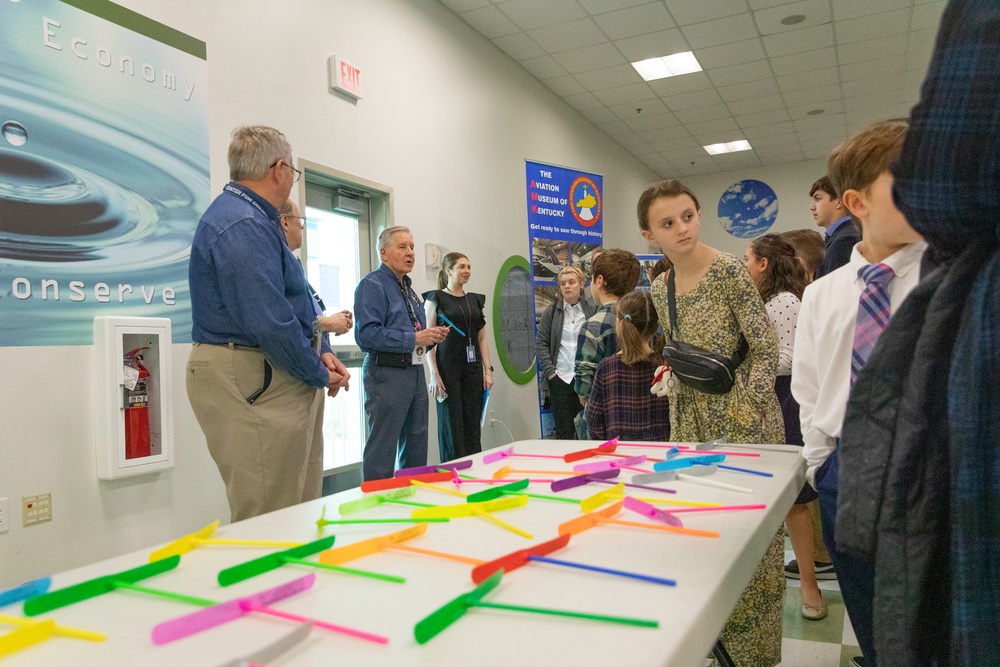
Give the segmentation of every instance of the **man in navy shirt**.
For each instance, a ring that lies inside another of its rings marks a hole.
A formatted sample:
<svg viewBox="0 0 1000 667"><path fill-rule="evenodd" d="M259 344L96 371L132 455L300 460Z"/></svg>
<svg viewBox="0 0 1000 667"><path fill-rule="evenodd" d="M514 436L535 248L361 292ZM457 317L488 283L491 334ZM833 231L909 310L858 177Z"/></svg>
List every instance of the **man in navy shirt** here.
<svg viewBox="0 0 1000 667"><path fill-rule="evenodd" d="M356 339L360 348L367 353L362 371L369 434L363 454L363 478L369 480L392 477L397 465L404 468L427 465L428 400L424 377L423 360L427 347L445 340L450 329L442 326L427 327L421 298L412 288L408 274L414 266L414 241L407 227L395 226L382 231L378 240L381 265L362 279L355 291Z"/></svg>
<svg viewBox="0 0 1000 667"><path fill-rule="evenodd" d="M825 229L825 243L826 249L824 258L814 275L815 280L848 263L854 246L861 241L861 235L839 197L828 176L823 176L814 183L810 191L812 202L810 208L817 225Z"/></svg>
<svg viewBox="0 0 1000 667"><path fill-rule="evenodd" d="M188 397L225 484L233 522L299 503L303 496L309 452L322 387L332 395L348 387L350 375L325 342L314 338L315 308L301 266L286 245L278 214L300 172L293 167L291 147L282 133L267 126L237 127L228 151L231 181L203 214L193 239L189 269L194 344L186 372Z"/></svg>

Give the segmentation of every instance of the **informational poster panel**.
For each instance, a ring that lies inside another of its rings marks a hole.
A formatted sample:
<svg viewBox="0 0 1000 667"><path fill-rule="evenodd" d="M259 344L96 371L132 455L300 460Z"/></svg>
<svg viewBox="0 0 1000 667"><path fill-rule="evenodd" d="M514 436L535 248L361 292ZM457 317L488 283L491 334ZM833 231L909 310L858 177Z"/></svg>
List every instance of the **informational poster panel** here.
<svg viewBox="0 0 1000 667"><path fill-rule="evenodd" d="M174 342L190 342L191 312L187 277L188 259L195 226L210 199L206 44L105 0L35 0L0 3L0 320L0 346L92 344L95 315L171 318Z"/></svg>
<svg viewBox="0 0 1000 667"><path fill-rule="evenodd" d="M556 281L559 271L566 265L578 266L589 280L593 252L603 245L603 176L547 164L526 161L526 181L528 236L530 245L536 331L538 322L546 309L561 298ZM542 437L553 437L553 422L548 407L547 383L544 374L539 374L540 425Z"/></svg>

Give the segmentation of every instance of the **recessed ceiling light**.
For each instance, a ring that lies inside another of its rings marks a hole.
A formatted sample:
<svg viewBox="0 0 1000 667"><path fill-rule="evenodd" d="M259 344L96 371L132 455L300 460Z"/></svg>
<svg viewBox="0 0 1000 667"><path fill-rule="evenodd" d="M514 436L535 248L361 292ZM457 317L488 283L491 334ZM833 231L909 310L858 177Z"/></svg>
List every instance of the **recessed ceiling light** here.
<svg viewBox="0 0 1000 667"><path fill-rule="evenodd" d="M790 26L798 24L806 20L807 16L800 14L794 14L785 17L779 21L781 24Z"/></svg>
<svg viewBox="0 0 1000 667"><path fill-rule="evenodd" d="M658 57L630 63L645 81L648 81L702 71L702 67L692 52L688 51L662 57Z"/></svg>
<svg viewBox="0 0 1000 667"><path fill-rule="evenodd" d="M744 140L735 141L715 144L703 146L704 150L710 155L714 155L751 150L753 150L749 142Z"/></svg>
<svg viewBox="0 0 1000 667"><path fill-rule="evenodd" d="M812 116L823 114L826 111L823 109L812 109L814 110L807 111L806 114Z"/></svg>

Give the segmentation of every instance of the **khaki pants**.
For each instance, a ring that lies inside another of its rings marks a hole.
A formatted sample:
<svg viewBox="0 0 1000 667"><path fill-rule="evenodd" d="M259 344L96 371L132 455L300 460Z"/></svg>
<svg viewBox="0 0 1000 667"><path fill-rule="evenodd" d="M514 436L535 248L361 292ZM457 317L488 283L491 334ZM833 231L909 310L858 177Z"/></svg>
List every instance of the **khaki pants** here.
<svg viewBox="0 0 1000 667"><path fill-rule="evenodd" d="M205 435L210 453L215 461L225 484L233 522L300 503L303 498L319 403L316 397L322 390L304 384L277 367L272 367L272 378L268 387L252 405L245 400L264 386L264 355L260 350L201 344L194 344L188 363L186 374L187 393L195 415Z"/></svg>

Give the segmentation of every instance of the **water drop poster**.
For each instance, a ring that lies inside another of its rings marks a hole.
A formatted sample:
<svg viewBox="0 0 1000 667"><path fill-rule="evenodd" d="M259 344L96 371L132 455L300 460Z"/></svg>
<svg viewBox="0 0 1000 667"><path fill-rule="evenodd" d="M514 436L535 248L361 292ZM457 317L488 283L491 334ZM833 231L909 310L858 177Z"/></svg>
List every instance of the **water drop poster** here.
<svg viewBox="0 0 1000 667"><path fill-rule="evenodd" d="M545 310L562 298L557 282L557 274L564 266L577 266L589 278L594 252L603 246L603 176L564 167L526 160L526 183L528 234L530 244L536 328ZM543 438L555 438L553 417L551 413L547 381L539 366L540 429Z"/></svg>
<svg viewBox="0 0 1000 667"><path fill-rule="evenodd" d="M190 246L196 225L210 198L206 48L203 42L105 0L12 0L0 2L0 346L64 346L93 344L93 317L100 315L170 317L176 343L190 342L191 313L187 274Z"/></svg>

